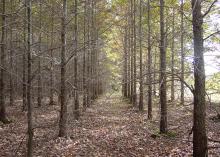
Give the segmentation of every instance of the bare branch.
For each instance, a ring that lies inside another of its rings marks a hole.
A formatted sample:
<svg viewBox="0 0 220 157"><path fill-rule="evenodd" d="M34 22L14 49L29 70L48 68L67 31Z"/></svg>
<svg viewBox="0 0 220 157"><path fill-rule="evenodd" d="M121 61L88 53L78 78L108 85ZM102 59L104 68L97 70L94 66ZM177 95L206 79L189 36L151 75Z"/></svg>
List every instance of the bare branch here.
<svg viewBox="0 0 220 157"><path fill-rule="evenodd" d="M204 18L211 10L212 9L214 5L218 0L214 0L208 9L203 15L202 17Z"/></svg>
<svg viewBox="0 0 220 157"><path fill-rule="evenodd" d="M220 34L220 30L217 31L209 35L203 39L204 41L217 34Z"/></svg>

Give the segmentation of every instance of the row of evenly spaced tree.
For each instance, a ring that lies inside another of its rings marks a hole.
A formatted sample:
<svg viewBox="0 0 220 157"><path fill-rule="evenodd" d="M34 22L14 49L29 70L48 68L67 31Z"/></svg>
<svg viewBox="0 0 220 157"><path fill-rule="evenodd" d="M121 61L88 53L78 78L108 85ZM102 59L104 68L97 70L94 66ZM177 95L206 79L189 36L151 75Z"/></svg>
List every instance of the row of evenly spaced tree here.
<svg viewBox="0 0 220 157"><path fill-rule="evenodd" d="M205 122L205 80L204 59L203 20L217 1L213 1L204 14L202 14L202 1L198 0L184 1L171 0L171 1L130 0L124 5L124 9L128 16L125 21L124 27L123 38L124 51L122 91L124 97L128 98L133 105L133 106L137 106L137 101L139 110L143 112L144 106L144 89L146 84L147 92L147 98L148 118L152 120L152 103L153 97L158 91L160 106L160 133L168 133L167 116L167 110L168 84L170 87L170 101L172 102L177 99L177 94L180 93L180 103L184 105L184 88L186 87L192 92L194 99L193 130L193 152L195 157L207 156L207 140ZM192 43L192 39L194 44L194 62L193 66L194 72L194 88L187 84L184 78L190 73L190 69L185 70L189 63L185 62L186 48L187 50L186 43ZM188 19L185 14L185 11L192 12L192 20ZM180 81L180 92L176 92L178 83ZM136 60L137 53L139 50L139 62ZM136 89L139 81L139 94ZM143 55L147 59L143 62ZM139 63L139 69L137 69L137 64ZM139 46L135 46L137 42ZM138 71L140 75L136 75ZM138 93L139 95L139 99L137 99ZM143 53L143 50L148 53ZM189 36L190 33L193 38Z"/></svg>
<svg viewBox="0 0 220 157"><path fill-rule="evenodd" d="M152 112L153 96L159 94L161 115L160 124L160 133L167 133L168 129L167 122L167 109L168 85L170 85L170 100L173 101L177 99L177 93L175 88L178 84L177 79L180 83L180 102L184 105L184 88L186 87L190 89L194 97L194 117L193 134L194 156L207 156L207 141L205 123L205 76L203 52L204 52L203 39L203 20L215 4L216 0L207 8L205 13L201 14L202 0L181 1L175 0L161 0L157 1L143 0L116 0L108 1L94 0L74 1L66 0L1 0L1 16L0 73L0 120L4 123L10 122L7 116L6 108L7 104L11 105L15 105L18 99L22 99L22 110L27 111L28 125L28 129L27 156L32 156L34 129L34 125L32 117L33 109L33 105L40 107L44 104L53 105L60 104L59 132L59 136L63 137L67 135L67 105L73 102L74 109L73 111L75 119L79 119L81 109L84 110L91 105L93 101L106 90L106 84L108 80L106 64L106 55L103 51L104 43L107 36L112 33L111 27L119 23L123 29L122 33L123 53L123 95L128 98L133 105L138 107L141 112L144 108L144 100L147 100L148 108L148 119L152 118ZM186 83L184 79L191 73L185 60L186 50L186 43L192 40L191 34L193 36L194 48L194 76L195 84L193 88ZM116 2L124 3L118 13L112 13L113 18L109 17L112 8L108 4ZM117 17L123 16L121 20L114 23L109 22ZM187 19L185 12L192 13L192 21ZM144 99L145 84L147 88L147 99ZM180 50L180 54L176 53Z"/></svg>
<svg viewBox="0 0 220 157"><path fill-rule="evenodd" d="M106 70L103 60L107 57L102 53L103 43L102 25L106 21L98 18L100 15L99 8L105 6L105 2L100 2L93 0L88 0L82 1L76 0L72 1L62 0L41 0L37 1L29 0L1 0L1 56L0 99L0 120L4 123L9 123L10 121L7 115L6 108L7 104L12 105L16 105L17 100L22 98L22 110L27 111L28 129L27 156L32 156L33 148L34 125L32 117L34 104L39 108L44 104L53 105L60 104L59 136L63 137L67 135L67 105L73 102L74 109L73 112L75 119L79 119L80 111L87 109L97 97L104 92L106 81L102 75Z"/></svg>

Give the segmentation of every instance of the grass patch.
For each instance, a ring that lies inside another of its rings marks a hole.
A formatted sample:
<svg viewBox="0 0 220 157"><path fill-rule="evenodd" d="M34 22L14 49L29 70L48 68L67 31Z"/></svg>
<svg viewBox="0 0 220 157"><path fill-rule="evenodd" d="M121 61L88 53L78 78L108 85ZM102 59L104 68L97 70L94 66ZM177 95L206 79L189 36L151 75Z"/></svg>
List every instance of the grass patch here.
<svg viewBox="0 0 220 157"><path fill-rule="evenodd" d="M175 138L177 135L177 133L173 131L167 131L169 132L165 135L170 138Z"/></svg>
<svg viewBox="0 0 220 157"><path fill-rule="evenodd" d="M169 131L166 133L162 133L158 132L155 134L152 135L156 138L157 137L163 136L164 137L171 138L175 138L177 135L177 133L173 131Z"/></svg>

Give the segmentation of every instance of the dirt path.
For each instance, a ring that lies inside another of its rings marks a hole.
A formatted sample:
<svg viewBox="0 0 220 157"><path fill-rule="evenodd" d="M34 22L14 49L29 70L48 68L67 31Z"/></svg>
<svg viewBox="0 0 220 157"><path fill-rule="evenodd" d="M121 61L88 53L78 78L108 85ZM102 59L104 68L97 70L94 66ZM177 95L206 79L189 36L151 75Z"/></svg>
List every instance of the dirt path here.
<svg viewBox="0 0 220 157"><path fill-rule="evenodd" d="M172 106L169 106L169 125L171 132L167 135L159 135L158 132L159 121L158 123L159 116L157 116L158 111L154 109L154 119L151 121L147 120L147 116L146 112L140 113L135 109L124 99L119 95L113 94L115 95L106 95L101 97L89 108L84 113L83 111L79 121L75 121L71 112L71 106L69 106L68 138L57 138L59 114L59 106L44 106L41 108L34 108L35 133L34 156L50 157L61 156L80 156L91 157L95 156L104 157L110 156L114 157L118 156L123 157L145 157L150 156L154 157L177 156L192 156L192 143L190 142L191 138L188 141L188 131L191 126L191 121L192 117L187 110L180 108L178 110ZM26 121L26 117L25 113L21 112L19 106L9 108L13 123L6 126L0 125L0 156L25 156L26 148L26 138L25 133L27 128ZM214 124L211 124L212 129L208 132L213 136L218 137L220 128L218 123ZM220 149L210 152L210 156L218 156Z"/></svg>

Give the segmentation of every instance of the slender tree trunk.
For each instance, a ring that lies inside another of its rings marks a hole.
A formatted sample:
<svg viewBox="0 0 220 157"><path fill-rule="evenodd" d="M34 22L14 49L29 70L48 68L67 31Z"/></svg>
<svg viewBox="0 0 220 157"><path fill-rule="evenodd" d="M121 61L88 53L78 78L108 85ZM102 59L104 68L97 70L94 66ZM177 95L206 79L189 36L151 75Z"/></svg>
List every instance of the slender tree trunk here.
<svg viewBox="0 0 220 157"><path fill-rule="evenodd" d="M127 56L128 58L127 50L128 52L127 45L128 47L127 40L127 33L128 35L127 27L125 27L124 43L124 64L123 62L124 66L123 79L123 96L126 97L127 97L128 93L127 95L128 90L127 89L128 85L127 81L128 83L127 69L128 61Z"/></svg>
<svg viewBox="0 0 220 157"><path fill-rule="evenodd" d="M14 94L16 99L18 95L21 96L20 95L20 93L19 91L19 94L18 94L18 90L20 91L20 83L19 85L18 81L19 83L18 79L19 81L18 77L15 78L14 89ZM18 75L18 64L17 60L14 60L15 68L15 73L17 77ZM15 35L15 40L18 41L18 32L16 32ZM14 47L18 48L16 47L20 47L18 43L16 42L14 46Z"/></svg>
<svg viewBox="0 0 220 157"><path fill-rule="evenodd" d="M98 51L97 50L98 46L97 45L98 37L97 32L98 34L98 28L96 26L96 1L94 0L93 3L93 31L94 35L93 33L94 38L93 41L94 41L93 45L94 43L93 52L93 82L94 80L93 85L93 99L96 99L97 97L97 55Z"/></svg>
<svg viewBox="0 0 220 157"><path fill-rule="evenodd" d="M27 106L28 110L27 114L28 122L28 134L27 151L27 155L28 157L32 157L33 149L33 136L34 136L32 120L32 103L31 99L32 95L31 94L31 74L32 68L31 53L32 35L32 22L31 18L32 14L32 8L31 10L32 4L31 0L28 0L27 3Z"/></svg>
<svg viewBox="0 0 220 157"><path fill-rule="evenodd" d="M128 96L127 96L130 100L131 94L131 56L130 58L131 54L131 25L130 27L131 21L129 16L128 18L128 22L127 20L128 26L128 38L127 36L128 44L128 49L127 56L128 62L127 60L128 64L128 70L127 68L128 74L127 84L128 92Z"/></svg>
<svg viewBox="0 0 220 157"><path fill-rule="evenodd" d="M153 85L153 95L156 96L156 89L157 91L156 86L156 82L155 84L156 80L157 74L156 76L157 70L157 50L155 50L154 53L154 67L153 80L154 84Z"/></svg>
<svg viewBox="0 0 220 157"><path fill-rule="evenodd" d="M166 83L166 52L165 39L164 22L164 0L160 0L160 105L161 105L160 130L161 133L167 133L167 104Z"/></svg>
<svg viewBox="0 0 220 157"><path fill-rule="evenodd" d="M99 63L98 59L99 53L98 36L98 30L99 32L98 28L96 28L95 33L95 38L96 36L95 41L95 52L94 56L95 66L94 71L95 69L95 99L99 98L98 97L98 86L99 88L98 82L99 78L98 73L98 67ZM96 17L95 19L95 27L96 25Z"/></svg>
<svg viewBox="0 0 220 157"><path fill-rule="evenodd" d="M96 1L94 0L92 2L92 34L91 32L92 36L92 44L91 59L91 63L92 67L91 65L92 81L92 100L95 100L97 96L96 93L96 66L97 66L96 62L97 46L97 36L96 32L97 34L96 21Z"/></svg>
<svg viewBox="0 0 220 157"><path fill-rule="evenodd" d="M183 46L184 42L184 30L183 15L184 17L183 13L184 9L183 11L183 0L181 0L181 80L185 80L184 79L184 70L185 72L184 68L185 70L184 65L184 44ZM183 81L181 81L181 104L184 104L184 85Z"/></svg>
<svg viewBox="0 0 220 157"><path fill-rule="evenodd" d="M91 1L87 0L86 1L88 7L87 16L86 14L87 20L87 39L88 43L87 60L87 82L86 80L87 84L87 106L89 107L91 104L91 99L92 95L91 90L91 80L92 82L91 73L91 32L90 28L91 20Z"/></svg>
<svg viewBox="0 0 220 157"><path fill-rule="evenodd" d="M2 4L1 2L2 7L2 11L1 14L2 12L1 18L2 22L1 29L2 32L1 33L1 64L0 76L1 74L0 81L0 121L4 122L2 123L7 123L6 113L5 102L5 81L4 83L5 79L5 51L6 39L5 37L6 33L5 35L6 27L6 21L5 10L6 4L5 0L2 0Z"/></svg>
<svg viewBox="0 0 220 157"><path fill-rule="evenodd" d="M93 63L94 67L93 65L94 84L93 89L94 95L94 99L98 98L97 97L97 89L96 91L97 87L97 78L98 80L97 75L97 28L95 26L96 26L96 19L94 15L94 28L95 28L94 33L95 38L94 41L94 46L93 59ZM95 14L95 9L94 12Z"/></svg>
<svg viewBox="0 0 220 157"><path fill-rule="evenodd" d="M137 73L136 75L136 68L137 70L136 65L136 0L134 0L134 11L133 15L134 13L133 17L134 17L133 23L134 27L133 26L134 32L134 49L133 56L134 60L133 58L134 70L134 79L133 83L134 83L133 88L134 92L133 90L133 97L132 102L133 100L133 105L136 106L136 100L137 96L136 89L136 81L137 83L136 77Z"/></svg>
<svg viewBox="0 0 220 157"><path fill-rule="evenodd" d="M171 52L172 52L171 59L171 71L172 75L171 90L171 101L173 102L175 98L174 91L174 65L175 67L174 60L174 52L175 54L174 48L175 40L174 42L175 36L175 9L173 6L173 10L172 23L172 37Z"/></svg>
<svg viewBox="0 0 220 157"><path fill-rule="evenodd" d="M37 90L38 94L37 99L38 107L40 107L42 103L41 100L42 102L42 85L41 70L41 56L40 58L41 53L41 49L42 35L41 28L42 30L42 0L40 0L40 22L39 20L40 25L39 30L40 28L39 41L39 53L40 51L38 58L38 71L39 69L38 78L38 92Z"/></svg>
<svg viewBox="0 0 220 157"><path fill-rule="evenodd" d="M150 0L148 0L148 20L147 24L148 28L148 64L147 62L148 66L148 119L152 119L152 76L151 72L152 74L151 68L152 68L151 64L152 66L152 61L151 46L151 13L150 15L151 11Z"/></svg>
<svg viewBox="0 0 220 157"><path fill-rule="evenodd" d="M23 91L23 97L22 102L23 100L23 105L22 110L25 111L26 110L27 100L27 87L26 83L27 85L26 78L26 64L27 66L26 61L27 63L26 58L26 50L25 51L24 49L23 58L23 62L22 60L23 64L23 74L22 78L23 76L22 80L23 84L23 88L22 93ZM26 48L26 47L25 45L25 50Z"/></svg>
<svg viewBox="0 0 220 157"><path fill-rule="evenodd" d="M86 16L87 12L87 4L85 1L84 8L84 12L83 27L84 25L83 32L83 107L85 111L87 104L87 91L86 87L87 89L86 76L86 34L87 36L86 31L86 24L87 24L86 20L87 20L86 18L87 14Z"/></svg>
<svg viewBox="0 0 220 157"><path fill-rule="evenodd" d="M27 27L26 29L27 25L27 21L26 23L27 15L27 8L28 7L25 7L24 10L25 10L24 15L24 30L23 28L24 35L24 50L22 58L23 59L22 63L23 61L23 77L22 75L23 88L22 93L23 91L23 109L22 109L23 111L26 110L27 102L27 84L26 77L27 79L26 73L26 69L27 63L26 59L27 59L26 55L27 51L27 41L26 37L27 39L27 32L26 34ZM24 0L24 2L25 6L27 6L27 1L28 0Z"/></svg>
<svg viewBox="0 0 220 157"><path fill-rule="evenodd" d="M13 50L14 46L13 43L13 26L11 23L10 28L10 68L12 72L13 70ZM13 105L14 103L14 82L11 74L9 74L10 86L10 92L9 90L10 94L10 105ZM13 11L13 2L14 1L10 0L10 5L11 9L10 9L12 13ZM10 21L12 24L13 22L13 16L11 16Z"/></svg>
<svg viewBox="0 0 220 157"><path fill-rule="evenodd" d="M128 43L128 27L126 24L124 41L125 39L124 44L125 42L125 91L124 95L127 99L128 95L128 90L129 86L128 83L129 79L128 72L129 69L128 64L128 56L129 58L128 53L129 46Z"/></svg>
<svg viewBox="0 0 220 157"><path fill-rule="evenodd" d="M99 76L100 71L99 67L100 67L99 55L100 53L99 40L98 42L99 36L98 34L99 30L97 30L96 33L97 48L96 55L96 98L98 98L98 97L100 93L99 94L100 82L100 76L99 78L100 74Z"/></svg>
<svg viewBox="0 0 220 157"><path fill-rule="evenodd" d="M140 57L140 93L139 97L140 95L139 100L139 111L143 111L143 70L142 65L143 67L142 58L142 0L140 0L139 5L139 39L140 37L139 41Z"/></svg>
<svg viewBox="0 0 220 157"><path fill-rule="evenodd" d="M94 90L94 78L95 80L94 75L94 59L95 43L95 36L94 29L95 31L94 18L94 0L92 0L91 3L92 7L91 12L91 25L92 29L90 30L91 32L91 41L92 39L91 45L92 49L91 50L90 62L91 78L91 99L93 100L95 99Z"/></svg>
<svg viewBox="0 0 220 157"><path fill-rule="evenodd" d="M207 140L205 118L206 113L205 96L205 74L204 63L204 59L203 52L204 54L203 35L203 19L201 11L201 0L192 0L193 18L193 22L192 20L193 25L194 47L194 77L195 81L194 100L194 111L193 116L194 114L193 125L193 156L196 157L208 157Z"/></svg>
<svg viewBox="0 0 220 157"><path fill-rule="evenodd" d="M63 10L62 21L61 28L62 26L61 33L61 41L62 45L61 50L61 80L60 84L61 88L60 97L61 109L60 113L59 130L59 137L63 137L67 135L67 111L66 94L66 85L65 81L66 77L66 27L67 9L67 0L63 0Z"/></svg>
<svg viewBox="0 0 220 157"><path fill-rule="evenodd" d="M75 119L79 120L79 99L78 90L79 92L78 83L78 59L77 54L78 38L78 12L77 13L78 2L79 1L75 0L75 4L74 8L75 16L74 31L74 42L75 50L74 65L74 87L76 88L75 91L75 96L74 100L75 108L74 106L75 112Z"/></svg>
<svg viewBox="0 0 220 157"><path fill-rule="evenodd" d="M54 35L54 6L52 6L52 10L51 15L52 19L50 20L52 20L51 25L51 38L50 49L51 47L50 54L50 59L51 57L50 66L50 103L48 104L53 105L54 103L54 96L53 92L54 94L54 88L53 90L54 86L54 76L53 69L54 71L54 66L53 61L54 63L53 58L53 54L54 50L53 52Z"/></svg>
<svg viewBox="0 0 220 157"><path fill-rule="evenodd" d="M131 29L130 32L131 30L130 39L130 45L131 51L130 49L131 67L131 84L130 82L131 87L131 91L130 102L133 103L134 87L134 56L133 58L134 54L134 30L133 26L134 28L133 14L134 16L133 11L134 11L133 6L134 6L133 4L133 0L131 0L130 5L130 12L131 16L130 14Z"/></svg>

